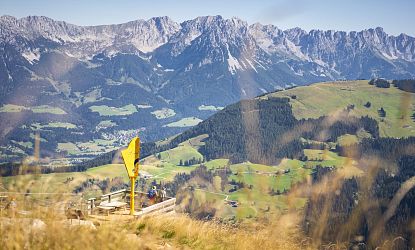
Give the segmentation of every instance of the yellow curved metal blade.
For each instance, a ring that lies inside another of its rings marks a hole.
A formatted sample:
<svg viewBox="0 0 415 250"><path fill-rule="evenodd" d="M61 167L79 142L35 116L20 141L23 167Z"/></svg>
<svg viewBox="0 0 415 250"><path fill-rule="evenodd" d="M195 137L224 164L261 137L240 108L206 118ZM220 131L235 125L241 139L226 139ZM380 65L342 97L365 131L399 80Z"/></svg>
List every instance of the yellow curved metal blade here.
<svg viewBox="0 0 415 250"><path fill-rule="evenodd" d="M131 140L127 149L121 151L121 154L129 177L137 177L138 175L139 158L140 154L140 141L139 137L136 137Z"/></svg>

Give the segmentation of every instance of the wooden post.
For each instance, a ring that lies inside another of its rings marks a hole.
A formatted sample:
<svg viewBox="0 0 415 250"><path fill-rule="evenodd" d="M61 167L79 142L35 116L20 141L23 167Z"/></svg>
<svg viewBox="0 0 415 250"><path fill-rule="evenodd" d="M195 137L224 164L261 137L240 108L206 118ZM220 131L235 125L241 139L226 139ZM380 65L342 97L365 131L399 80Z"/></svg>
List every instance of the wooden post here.
<svg viewBox="0 0 415 250"><path fill-rule="evenodd" d="M93 214L94 213L95 203L95 199L97 198L91 198L88 200L90 203L90 208L91 212L89 213Z"/></svg>

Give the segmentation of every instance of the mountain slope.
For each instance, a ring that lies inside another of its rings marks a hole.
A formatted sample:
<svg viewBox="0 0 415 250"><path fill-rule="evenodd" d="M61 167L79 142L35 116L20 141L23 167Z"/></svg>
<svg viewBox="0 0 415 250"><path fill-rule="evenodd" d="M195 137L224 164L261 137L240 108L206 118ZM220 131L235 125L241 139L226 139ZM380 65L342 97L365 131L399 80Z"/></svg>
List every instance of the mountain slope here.
<svg viewBox="0 0 415 250"><path fill-rule="evenodd" d="M197 125L174 137L154 143L143 143L141 149L140 172L150 177L140 179L140 190L146 190L155 185L166 187L170 195L176 195L180 210L198 218L218 217L223 222L262 223L273 221L288 215L290 223L280 223L298 226L313 240L313 247L321 246L334 241L351 246L366 244L374 247L384 244L402 244L400 248L407 247L412 244L413 193L415 134L412 114L414 105L413 81L395 82L386 85L384 80L371 81L348 81L319 83L271 93L230 105ZM34 181L51 180L52 188L60 187L72 189L78 185L83 178L88 184L92 178L126 177L122 164L113 164L89 169L83 173L79 173L96 164L119 161L119 154L112 152L86 164L56 170L68 172L44 175ZM26 175L3 178L7 188L17 180L31 177ZM85 194L88 190L74 188ZM72 184L64 182L72 177ZM32 185L43 189L45 185Z"/></svg>
<svg viewBox="0 0 415 250"><path fill-rule="evenodd" d="M359 32L322 31L314 30L307 32L298 28L283 31L272 25L249 24L237 18L225 19L220 16L199 17L179 24L166 17L158 17L114 25L88 26L78 26L44 17L28 17L19 19L3 15L0 19L0 120L5 121L0 124L2 151L13 151L9 160L18 159L33 152L33 147L22 147L32 141L36 131L41 131L43 156L89 158L118 147L139 130L144 141L153 141L181 132L187 127L198 123L226 105L278 89L314 82L341 79L369 78L374 75L390 78L413 78L415 70L415 39L407 35L389 36L380 28L366 30ZM88 153L77 155L83 148L87 148ZM97 143L101 138L112 143Z"/></svg>
<svg viewBox="0 0 415 250"><path fill-rule="evenodd" d="M404 91L391 84L389 88L379 88L373 85L369 85L367 81L345 81L341 82L329 82L296 88L285 91L272 93L267 96L276 97L290 97L294 116L298 119L317 118L321 116L334 113L353 104L353 109L349 110L353 116L370 116L378 121L381 137L395 137L399 138L403 137L414 136L415 131L414 127L413 110L415 103L413 93ZM379 111L382 107L386 112L385 118L379 115ZM413 80L411 85L414 86Z"/></svg>

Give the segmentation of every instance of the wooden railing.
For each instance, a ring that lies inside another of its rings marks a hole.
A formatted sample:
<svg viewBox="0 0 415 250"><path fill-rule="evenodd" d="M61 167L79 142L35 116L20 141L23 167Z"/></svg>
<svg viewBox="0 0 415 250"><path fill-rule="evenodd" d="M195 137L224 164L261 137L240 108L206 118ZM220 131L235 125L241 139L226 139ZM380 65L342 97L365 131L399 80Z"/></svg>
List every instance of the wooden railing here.
<svg viewBox="0 0 415 250"><path fill-rule="evenodd" d="M126 189L122 189L111 193L105 194L101 196L101 203L105 203L106 202L110 203L114 201L116 201L125 200L126 198L127 191Z"/></svg>
<svg viewBox="0 0 415 250"><path fill-rule="evenodd" d="M148 203L147 199L147 195L146 193L135 191L135 199L139 202L136 202L135 210L137 211L136 216L141 216L149 214L158 213L165 213L169 212L174 211L175 204L176 202L176 198L170 197L166 197L164 201L142 208L141 205L147 203ZM95 198L91 198L86 201L87 214L93 214L95 211L97 206L104 204L118 201L125 202L129 205L130 199L130 193L126 189L122 189L111 193L105 194L99 197Z"/></svg>
<svg viewBox="0 0 415 250"><path fill-rule="evenodd" d="M164 201L150 206L142 209L142 210L138 212L137 216L141 216L150 214L159 213L165 213L169 212L174 211L176 200L176 198L172 198L168 197L167 200Z"/></svg>
<svg viewBox="0 0 415 250"><path fill-rule="evenodd" d="M67 194L69 198L58 202L54 201L42 200L45 206L54 206L61 212L66 213L68 209L80 210L85 215L94 214L100 205L104 205L108 203L119 202L126 202L129 207L130 199L130 195L129 190L123 189L117 191L102 195L98 197L92 198L85 200L80 196L72 194ZM152 205L146 205L151 203L147 197L147 193L135 191L135 199L137 200L135 210L136 211L135 216L140 217L146 215L160 213L166 213L174 211L176 200L176 198L170 197L165 197L163 201L157 203ZM1 215L8 201L9 196L4 193L0 193L0 213ZM20 194L24 198L28 196L28 193L13 193L14 196ZM32 193L30 195L48 195L52 193ZM19 204L25 208L25 200L18 200ZM27 203L33 204L32 201Z"/></svg>

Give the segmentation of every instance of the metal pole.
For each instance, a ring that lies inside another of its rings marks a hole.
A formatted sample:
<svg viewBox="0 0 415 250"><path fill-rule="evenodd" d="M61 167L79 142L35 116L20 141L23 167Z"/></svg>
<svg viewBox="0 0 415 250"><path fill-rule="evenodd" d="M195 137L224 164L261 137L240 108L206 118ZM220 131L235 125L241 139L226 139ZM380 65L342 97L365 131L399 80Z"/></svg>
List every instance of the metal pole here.
<svg viewBox="0 0 415 250"><path fill-rule="evenodd" d="M130 199L130 215L134 215L135 210L134 199L135 194L134 189L135 191L134 185L135 187L135 179L134 177L130 177L131 182Z"/></svg>

